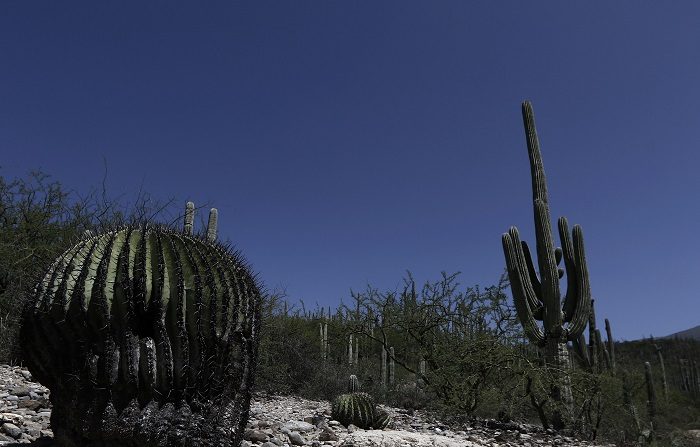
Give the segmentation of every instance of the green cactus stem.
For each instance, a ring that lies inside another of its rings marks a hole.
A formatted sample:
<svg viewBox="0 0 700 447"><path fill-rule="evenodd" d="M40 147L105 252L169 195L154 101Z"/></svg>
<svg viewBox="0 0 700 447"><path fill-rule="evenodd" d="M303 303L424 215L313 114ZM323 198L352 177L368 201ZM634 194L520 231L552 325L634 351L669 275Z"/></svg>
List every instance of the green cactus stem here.
<svg viewBox="0 0 700 447"><path fill-rule="evenodd" d="M353 364L354 357L353 352L353 334L349 334L348 347L348 363L351 367Z"/></svg>
<svg viewBox="0 0 700 447"><path fill-rule="evenodd" d="M653 381L651 366L649 362L644 362L645 375L645 379L647 394L647 412L649 420L649 425L650 433L649 440L652 440L654 436L655 426L655 419L657 411L657 407L656 394Z"/></svg>
<svg viewBox="0 0 700 447"><path fill-rule="evenodd" d="M386 386L387 380L387 353L386 348L382 345L381 351L380 380L380 384L384 387Z"/></svg>
<svg viewBox="0 0 700 447"><path fill-rule="evenodd" d="M661 346L655 343L654 345L659 363L661 372L662 385L662 389L664 396L664 401L668 404L668 392L669 394L665 365L664 359Z"/></svg>
<svg viewBox="0 0 700 447"><path fill-rule="evenodd" d="M28 300L22 328L21 340L28 367L34 377L49 388L53 408L51 424L57 442L66 446L139 446L162 447L187 444L193 446L239 444L246 425L257 355L260 322L261 288L241 257L219 243L160 226L127 226L83 239L64 253L53 263Z"/></svg>
<svg viewBox="0 0 700 447"><path fill-rule="evenodd" d="M569 234L568 223L565 217L559 218L558 225L562 248L555 248L553 239L545 176L531 103L525 102L521 104L531 170L538 270L536 269L527 244L521 240L517 228L513 227L501 237L516 310L525 333L531 342L544 349L546 362L556 376L551 393L554 400L563 403L566 414L555 414L552 421L556 428L564 428L573 409L570 378L567 372L570 368L567 341L575 341L585 328L589 316L591 295L586 262L582 230L577 224L573 228L573 233ZM567 290L562 303L559 281L565 272L557 267L563 258L566 271ZM542 320L542 328L536 322Z"/></svg>
<svg viewBox="0 0 700 447"><path fill-rule="evenodd" d="M394 386L395 382L395 355L394 348L390 346L389 353L389 365L388 372L389 384L390 386Z"/></svg>
<svg viewBox="0 0 700 447"><path fill-rule="evenodd" d="M610 366L611 374L615 376L616 367L615 346L612 334L611 325L608 319L606 317L605 322L605 327L607 338L607 349L609 354L610 362Z"/></svg>
<svg viewBox="0 0 700 447"><path fill-rule="evenodd" d="M589 352L592 365L592 369L595 373L596 370L600 371L602 367L599 360L601 348L596 336L597 326L595 308L595 300L591 298L591 299L588 328L589 336Z"/></svg>

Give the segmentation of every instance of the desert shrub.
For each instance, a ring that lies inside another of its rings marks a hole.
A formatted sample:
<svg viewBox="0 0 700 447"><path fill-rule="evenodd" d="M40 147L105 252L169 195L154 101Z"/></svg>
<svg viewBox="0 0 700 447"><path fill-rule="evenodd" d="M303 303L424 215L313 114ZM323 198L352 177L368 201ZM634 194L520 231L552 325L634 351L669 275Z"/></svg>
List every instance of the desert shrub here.
<svg viewBox="0 0 700 447"><path fill-rule="evenodd" d="M0 175L0 363L18 363L22 360L16 339L20 322L23 299L35 283L39 274L66 248L86 231L131 222L144 221L153 218L170 209L173 201L163 202L141 193L132 204L124 204L108 197L105 190L94 190L82 196L68 191L59 183L43 172L32 172L23 178L7 179Z"/></svg>

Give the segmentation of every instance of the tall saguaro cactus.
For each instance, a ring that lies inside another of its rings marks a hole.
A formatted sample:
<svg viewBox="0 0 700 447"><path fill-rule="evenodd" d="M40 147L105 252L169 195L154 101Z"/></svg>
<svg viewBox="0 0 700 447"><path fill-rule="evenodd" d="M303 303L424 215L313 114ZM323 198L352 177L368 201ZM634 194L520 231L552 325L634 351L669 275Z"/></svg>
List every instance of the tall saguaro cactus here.
<svg viewBox="0 0 700 447"><path fill-rule="evenodd" d="M564 404L565 413L571 413L572 397L568 372L570 365L566 342L576 340L584 329L588 320L590 308L590 288L585 257L582 229L576 224L570 236L566 217L562 217L557 221L562 248L555 248L553 239L545 176L531 103L527 102L521 104L531 170L537 257L537 271L526 242L521 240L517 228L512 226L502 237L502 241L511 287L518 316L525 333L531 342L544 349L545 359L555 375L551 393L554 400ZM563 258L566 271L567 290L563 300L559 281L565 272L557 267ZM566 424L567 414L555 413L552 420L555 427L560 428ZM537 321L542 321L542 327L538 325Z"/></svg>

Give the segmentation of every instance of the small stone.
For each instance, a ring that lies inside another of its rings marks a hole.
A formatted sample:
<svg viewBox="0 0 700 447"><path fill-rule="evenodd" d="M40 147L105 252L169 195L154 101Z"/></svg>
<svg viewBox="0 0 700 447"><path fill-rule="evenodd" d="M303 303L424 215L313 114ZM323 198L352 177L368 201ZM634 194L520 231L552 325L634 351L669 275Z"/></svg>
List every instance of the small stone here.
<svg viewBox="0 0 700 447"><path fill-rule="evenodd" d="M328 425L331 426L339 426L342 424L339 421L335 420L330 420L329 422L328 420Z"/></svg>
<svg viewBox="0 0 700 447"><path fill-rule="evenodd" d="M294 431L290 431L287 436L289 437L290 441L293 445L299 445L297 446L305 445L305 441L301 435L298 432Z"/></svg>
<svg viewBox="0 0 700 447"><path fill-rule="evenodd" d="M289 421L282 426L282 430L294 431L301 432L306 432L311 431L315 429L314 425L308 422L302 421Z"/></svg>
<svg viewBox="0 0 700 447"><path fill-rule="evenodd" d="M249 441L256 442L263 442L267 440L268 436L267 434L259 430L247 430L244 434L244 439Z"/></svg>
<svg viewBox="0 0 700 447"><path fill-rule="evenodd" d="M18 387L17 387L12 390L12 394L19 397L28 396L30 392L29 388L22 386Z"/></svg>
<svg viewBox="0 0 700 447"><path fill-rule="evenodd" d="M240 447L251 447L251 443L249 441L245 440L244 440L242 441L241 442Z"/></svg>
<svg viewBox="0 0 700 447"><path fill-rule="evenodd" d="M319 441L325 442L328 441L338 441L338 436L332 429L325 427L319 436Z"/></svg>
<svg viewBox="0 0 700 447"><path fill-rule="evenodd" d="M348 433L352 433L359 429L358 428L358 427L353 424L349 424L347 428Z"/></svg>
<svg viewBox="0 0 700 447"><path fill-rule="evenodd" d="M22 430L18 427L11 423L7 422L2 424L2 426L0 426L0 430L5 433L11 437L16 439L19 438L22 433Z"/></svg>

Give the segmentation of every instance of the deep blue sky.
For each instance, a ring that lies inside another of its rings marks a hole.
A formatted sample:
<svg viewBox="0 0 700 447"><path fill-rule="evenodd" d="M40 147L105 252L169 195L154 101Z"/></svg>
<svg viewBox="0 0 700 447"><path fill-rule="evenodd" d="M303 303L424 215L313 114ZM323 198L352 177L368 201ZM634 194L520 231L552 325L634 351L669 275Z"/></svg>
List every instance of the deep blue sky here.
<svg viewBox="0 0 700 447"><path fill-rule="evenodd" d="M100 185L106 160L108 193L132 198L140 187L157 197L214 204L220 211L220 234L242 250L270 287L284 286L292 300L331 305L369 283L382 289L398 287L406 269L420 280L437 279L440 271L461 271L463 285L495 283L504 267L500 235L515 224L525 239L534 243L529 169L519 105L524 98L533 100L548 180L553 218L563 215L583 227L598 316L611 318L616 337L631 339L651 334L662 335L700 324L700 232L700 4L696 2L326 2L204 2L72 2L1 1L0 12L0 174L14 178L39 167L74 191L83 192Z"/></svg>

